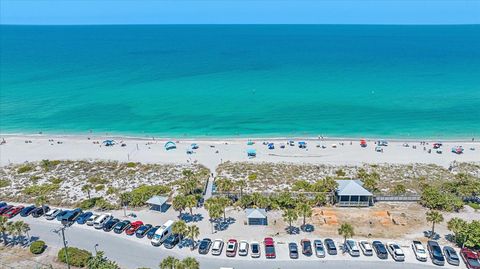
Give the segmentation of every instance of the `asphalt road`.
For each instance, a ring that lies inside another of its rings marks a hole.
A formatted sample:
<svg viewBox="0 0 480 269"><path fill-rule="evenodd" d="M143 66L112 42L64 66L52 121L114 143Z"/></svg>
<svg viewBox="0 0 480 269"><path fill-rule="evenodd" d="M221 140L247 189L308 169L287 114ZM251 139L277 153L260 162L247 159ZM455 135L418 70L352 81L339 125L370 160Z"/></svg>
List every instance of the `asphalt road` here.
<svg viewBox="0 0 480 269"><path fill-rule="evenodd" d="M210 255L203 256L189 250L176 248L172 250L168 250L163 247L152 247L147 239L139 239L122 234L118 235L112 232L108 233L93 228L85 225L80 226L76 224L66 229L66 236L69 246L73 246L90 250L93 254L95 250L95 244L98 244L97 250L103 250L108 258L116 261L123 267L135 269L141 267L159 268L158 265L162 259L170 255L182 259L188 256L193 256L200 262L201 268L213 269L223 267L258 269L298 268L307 269L313 268L340 269L350 269L353 267L356 269L387 269L405 268L414 269L430 269L435 267L429 262L424 264L410 263L401 263L395 262L390 259L386 261L379 260L375 257L368 257L371 261L352 258L348 256L344 259L331 260L327 259L318 259L313 257L309 260L286 260L288 259L266 260L265 258L255 259L248 257L242 257L228 258L224 256L214 257ZM58 221L49 221L42 219L34 219L30 217L22 219L31 225L30 235L41 239L45 241L49 247L56 248L64 247L61 237L52 231L62 226ZM278 252L280 255L281 249L279 246ZM287 255L283 252L282 257Z"/></svg>

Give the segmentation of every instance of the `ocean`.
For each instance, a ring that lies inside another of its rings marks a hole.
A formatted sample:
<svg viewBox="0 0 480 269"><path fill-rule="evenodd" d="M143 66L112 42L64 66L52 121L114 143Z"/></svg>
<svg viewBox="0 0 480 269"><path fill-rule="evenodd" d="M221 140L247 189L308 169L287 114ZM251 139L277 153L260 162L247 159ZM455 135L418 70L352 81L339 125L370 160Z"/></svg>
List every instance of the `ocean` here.
<svg viewBox="0 0 480 269"><path fill-rule="evenodd" d="M86 134L90 133L142 136L187 137L266 137L308 136L455 139L468 139L480 135L480 25L434 26L304 25L129 25L107 26L13 26L1 25L0 30L0 133Z"/></svg>

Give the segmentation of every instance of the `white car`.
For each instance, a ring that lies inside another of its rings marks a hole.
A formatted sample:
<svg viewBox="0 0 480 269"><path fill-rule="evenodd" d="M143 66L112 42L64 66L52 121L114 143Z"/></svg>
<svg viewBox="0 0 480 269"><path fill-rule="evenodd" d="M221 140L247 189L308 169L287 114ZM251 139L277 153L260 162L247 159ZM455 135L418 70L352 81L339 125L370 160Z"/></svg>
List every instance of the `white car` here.
<svg viewBox="0 0 480 269"><path fill-rule="evenodd" d="M215 256L221 255L223 248L223 246L224 244L222 239L217 239L213 242L211 251L212 255L217 255Z"/></svg>
<svg viewBox="0 0 480 269"><path fill-rule="evenodd" d="M347 239L345 245L346 249L352 257L358 257L360 256L360 252L358 247L356 241L352 239Z"/></svg>
<svg viewBox="0 0 480 269"><path fill-rule="evenodd" d="M261 255L261 251L260 244L258 242L254 241L250 243L251 253L251 257L254 258L259 258Z"/></svg>
<svg viewBox="0 0 480 269"><path fill-rule="evenodd" d="M45 217L47 220L51 220L55 219L58 214L63 210L59 209L50 209L49 211L45 213Z"/></svg>
<svg viewBox="0 0 480 269"><path fill-rule="evenodd" d="M405 256L403 251L399 245L393 242L389 242L388 241L387 246L388 251L392 257L395 261L403 261L405 260Z"/></svg>
<svg viewBox="0 0 480 269"><path fill-rule="evenodd" d="M94 214L87 220L86 224L89 226L93 226L95 221L100 215L98 214Z"/></svg>
<svg viewBox="0 0 480 269"><path fill-rule="evenodd" d="M362 251L365 256L373 256L373 249L372 247L367 241L363 240L361 241L360 242L360 247Z"/></svg>
<svg viewBox="0 0 480 269"><path fill-rule="evenodd" d="M412 245L412 249L415 255L417 260L424 262L428 261L427 260L427 253L425 249L420 241L413 241Z"/></svg>
<svg viewBox="0 0 480 269"><path fill-rule="evenodd" d="M249 245L247 241L243 240L241 242L240 240L238 251L238 255L241 256L246 256L248 255Z"/></svg>

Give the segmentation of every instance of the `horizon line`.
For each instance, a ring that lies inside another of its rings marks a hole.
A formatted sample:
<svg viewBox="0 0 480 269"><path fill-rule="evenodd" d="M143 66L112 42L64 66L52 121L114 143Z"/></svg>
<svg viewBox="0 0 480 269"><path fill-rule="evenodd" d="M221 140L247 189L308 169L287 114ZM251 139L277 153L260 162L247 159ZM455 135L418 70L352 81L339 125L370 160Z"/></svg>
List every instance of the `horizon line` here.
<svg viewBox="0 0 480 269"><path fill-rule="evenodd" d="M230 26L235 25L334 25L357 26L475 26L480 25L480 21L479 23L410 23L356 23L358 24L352 23L83 23L79 24L75 23L67 24L41 24L15 23L11 24L9 23L0 23L0 26L133 26L131 25L140 26L149 26L172 25L226 25Z"/></svg>

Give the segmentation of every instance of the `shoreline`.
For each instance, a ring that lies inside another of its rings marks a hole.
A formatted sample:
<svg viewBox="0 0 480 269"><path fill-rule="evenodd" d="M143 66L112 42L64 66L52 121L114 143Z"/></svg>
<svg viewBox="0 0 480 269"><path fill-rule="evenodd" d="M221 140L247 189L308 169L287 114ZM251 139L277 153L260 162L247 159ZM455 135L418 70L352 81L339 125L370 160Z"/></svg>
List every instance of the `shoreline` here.
<svg viewBox="0 0 480 269"><path fill-rule="evenodd" d="M23 133L0 133L0 138L43 138L86 139L90 138L91 140L98 139L134 140L143 141L203 141L207 142L224 141L246 141L250 140L267 141L283 141L294 140L317 141L358 141L361 139L365 139L368 141L372 141L385 140L391 142L438 142L461 143L479 143L480 141L464 138L449 138L445 139L425 138L393 138L377 136L346 137L336 136L331 137L327 136L250 136L168 136L142 136L130 135L112 134L104 133L106 134L92 133L91 135L87 134L51 134L39 133L35 134Z"/></svg>

